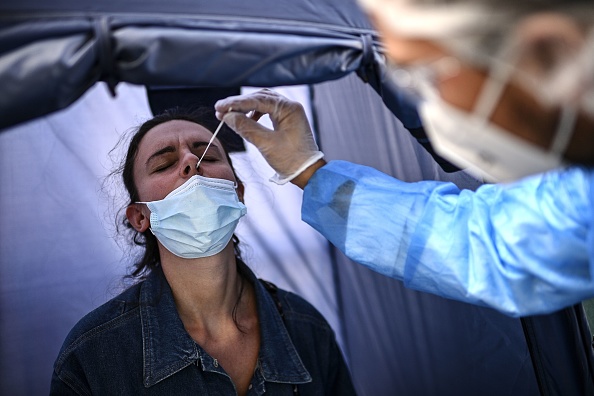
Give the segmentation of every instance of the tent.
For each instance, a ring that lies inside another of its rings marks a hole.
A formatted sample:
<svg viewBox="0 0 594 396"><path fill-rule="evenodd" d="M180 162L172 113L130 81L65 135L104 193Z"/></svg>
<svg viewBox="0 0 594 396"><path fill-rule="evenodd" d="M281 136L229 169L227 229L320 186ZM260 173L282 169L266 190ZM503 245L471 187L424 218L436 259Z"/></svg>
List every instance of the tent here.
<svg viewBox="0 0 594 396"><path fill-rule="evenodd" d="M126 131L152 114L148 93L171 90L272 87L306 104L321 147L328 159L344 159L373 166L406 181L426 179L450 180L465 188L474 189L481 183L434 155L425 137L414 106L384 81L383 58L376 34L352 0L259 0L251 2L187 0L157 1L24 0L0 3L0 179L3 183L0 198L0 394L21 395L47 394L53 362L69 329L79 318L126 287L120 281L132 254L116 235L111 217L121 203L109 173L119 152L111 150ZM304 296L326 316L334 328L360 395L503 395L581 395L594 393L590 335L580 304L550 315L515 320L486 308L472 306L403 288L400 282L382 277L345 258L299 219L300 192L292 186L277 187L265 182L272 172L249 144L233 156L248 189L246 197L249 214L238 230L247 247L247 262L258 275Z"/></svg>

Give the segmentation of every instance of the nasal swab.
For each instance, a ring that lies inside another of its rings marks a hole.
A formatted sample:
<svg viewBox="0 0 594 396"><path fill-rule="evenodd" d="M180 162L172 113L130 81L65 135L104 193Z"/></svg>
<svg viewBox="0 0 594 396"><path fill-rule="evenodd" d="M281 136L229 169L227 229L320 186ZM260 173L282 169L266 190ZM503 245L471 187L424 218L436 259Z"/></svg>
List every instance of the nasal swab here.
<svg viewBox="0 0 594 396"><path fill-rule="evenodd" d="M208 149L217 135L219 131L222 127L224 123L224 120L221 120L221 121L213 134L213 135L207 145L207 146L199 160L196 166L196 170L198 170L199 167L202 160L207 152ZM233 109L229 108L228 112L233 111L231 110Z"/></svg>

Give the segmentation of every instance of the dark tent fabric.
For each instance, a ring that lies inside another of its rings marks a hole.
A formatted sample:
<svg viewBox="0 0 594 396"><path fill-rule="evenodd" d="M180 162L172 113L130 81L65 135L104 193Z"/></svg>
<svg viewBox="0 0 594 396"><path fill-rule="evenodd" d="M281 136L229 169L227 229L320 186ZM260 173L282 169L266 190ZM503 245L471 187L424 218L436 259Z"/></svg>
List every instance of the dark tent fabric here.
<svg viewBox="0 0 594 396"><path fill-rule="evenodd" d="M147 85L202 86L275 86L299 83L313 83L343 76L360 68L364 62L373 62L372 45L366 45L372 33L366 20L352 1L309 1L289 2L281 7L275 0L262 0L242 5L235 1L193 2L175 1L47 2L26 1L0 5L1 24L0 45L0 80L4 93L0 101L0 127L5 127L68 106L99 79L106 80L113 88L118 81Z"/></svg>
<svg viewBox="0 0 594 396"><path fill-rule="evenodd" d="M240 87L210 88L193 88L175 89L147 87L147 94L152 114L157 115L162 113L172 108L176 108L187 109L191 111L199 107L210 109L209 117L215 118L215 114L214 105L218 99L235 95L239 95L241 91ZM245 145L242 138L224 124L217 135L218 138L229 152L245 151Z"/></svg>
<svg viewBox="0 0 594 396"><path fill-rule="evenodd" d="M594 373L594 362L592 356L592 338L582 305L578 304L548 315L542 315L527 317L521 319L541 394L547 395L549 394L594 395L593 377ZM557 363L561 361L566 363L562 365Z"/></svg>
<svg viewBox="0 0 594 396"><path fill-rule="evenodd" d="M76 2L63 1L39 4L29 1L0 5L0 57L0 81L6 95L0 98L0 129L68 106L96 81L105 80L114 94L118 81L152 86L273 86L315 83L341 77L355 71L381 93L386 104L448 173L459 169L435 154L422 129L413 104L392 89L383 89L387 84L375 34L367 20L353 1L328 0L317 2L303 1L280 5L272 0L260 0L244 7L231 0L211 3L179 1L165 3L159 2Z"/></svg>
<svg viewBox="0 0 594 396"><path fill-rule="evenodd" d="M34 161L33 148L16 144L15 133L26 133L42 153L45 143L56 143L43 133L50 129L62 144L55 117L38 124L25 122L83 102L90 88L101 80L117 95L120 82L163 88L311 85L313 120L323 150L328 156L372 165L405 180L435 179L452 180L471 189L479 184L461 172L446 175L454 169L436 157L441 169L405 129L409 129L429 151L413 104L392 90L386 82L380 50L374 30L353 1L332 0L296 1L260 0L246 3L230 0L213 2L179 0L167 1L27 1L0 3L0 122L5 183L0 203L4 211L16 207L10 199L26 180L13 180L10 154ZM317 304L330 306L339 318L334 324L358 390L361 395L396 394L547 394L560 395L592 393L590 336L579 306L545 318L523 321L510 319L488 309L471 306L408 290L396 281L381 277L355 264L315 241L315 248L299 246L296 253L314 270L332 269L330 274L309 279L309 284L289 273L282 278L295 290L306 290L309 285L329 289ZM29 394L47 386L47 373L29 372L26 366L13 366L19 345L9 345L5 334L11 331L11 317L44 313L27 309L33 298L19 293L23 284L2 284L1 296L16 296L20 310L11 310L12 301L2 301L1 322L0 394ZM27 247L28 224L2 224L2 251L13 249L5 241ZM112 241L66 241L55 250L70 249L79 253L113 249ZM68 188L58 185L27 198L31 208L45 195L66 202ZM0 275L26 272L28 262L7 254ZM50 253L29 248L32 258L60 271L59 262L52 262ZM89 169L63 169L72 179L89 177ZM74 145L74 159L92 154L92 147ZM49 321L46 331L61 340L66 335ZM31 178L46 189L42 176L52 176L53 169ZM89 205L97 198L92 194L81 197L77 205ZM46 226L57 233L69 222L66 217L61 224ZM27 334L41 351L47 351L34 334ZM13 389L3 384L27 383L28 389ZM43 279L34 278L33 285L45 290ZM581 369L565 373L556 367L577 367ZM102 290L111 288L109 283L91 285ZM21 376L18 381L1 377L8 374ZM324 268L317 261L327 261L331 264ZM248 227L262 241L266 238ZM323 285L331 278L333 285Z"/></svg>

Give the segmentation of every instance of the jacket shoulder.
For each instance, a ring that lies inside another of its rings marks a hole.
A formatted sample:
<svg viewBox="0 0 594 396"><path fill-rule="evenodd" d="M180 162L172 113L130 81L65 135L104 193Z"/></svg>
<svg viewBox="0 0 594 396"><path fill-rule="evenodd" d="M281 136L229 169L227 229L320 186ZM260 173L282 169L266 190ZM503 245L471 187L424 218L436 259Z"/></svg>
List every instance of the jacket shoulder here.
<svg viewBox="0 0 594 396"><path fill-rule="evenodd" d="M56 363L57 369L60 365L72 351L76 349L82 344L89 340L99 336L105 332L118 327L138 314L140 286L142 284L136 284L115 297L96 308L87 314L78 321L70 331L65 340L58 356Z"/></svg>

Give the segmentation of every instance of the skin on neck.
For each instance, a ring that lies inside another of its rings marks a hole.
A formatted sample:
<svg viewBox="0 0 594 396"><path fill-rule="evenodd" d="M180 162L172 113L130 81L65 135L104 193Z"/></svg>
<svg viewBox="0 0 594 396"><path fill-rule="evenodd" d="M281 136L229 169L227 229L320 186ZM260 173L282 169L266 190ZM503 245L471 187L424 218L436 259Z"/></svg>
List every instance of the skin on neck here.
<svg viewBox="0 0 594 396"><path fill-rule="evenodd" d="M229 324L229 318L235 327L231 315L238 298L241 286L241 279L237 270L236 261L233 250L233 244L229 243L223 251L213 256L195 259L185 259L175 256L160 244L161 265L166 278L171 288L176 305L182 321L187 328L199 329L204 332L205 336L220 334L221 328Z"/></svg>
<svg viewBox="0 0 594 396"><path fill-rule="evenodd" d="M238 274L233 244L231 241L223 251L213 256L194 259L183 259L176 256L159 244L161 264L166 278L171 288L178 312L186 330L197 343L224 368L231 378L239 395L246 395L256 365L260 346L260 328L253 285ZM236 306L236 322L233 316L233 311Z"/></svg>

